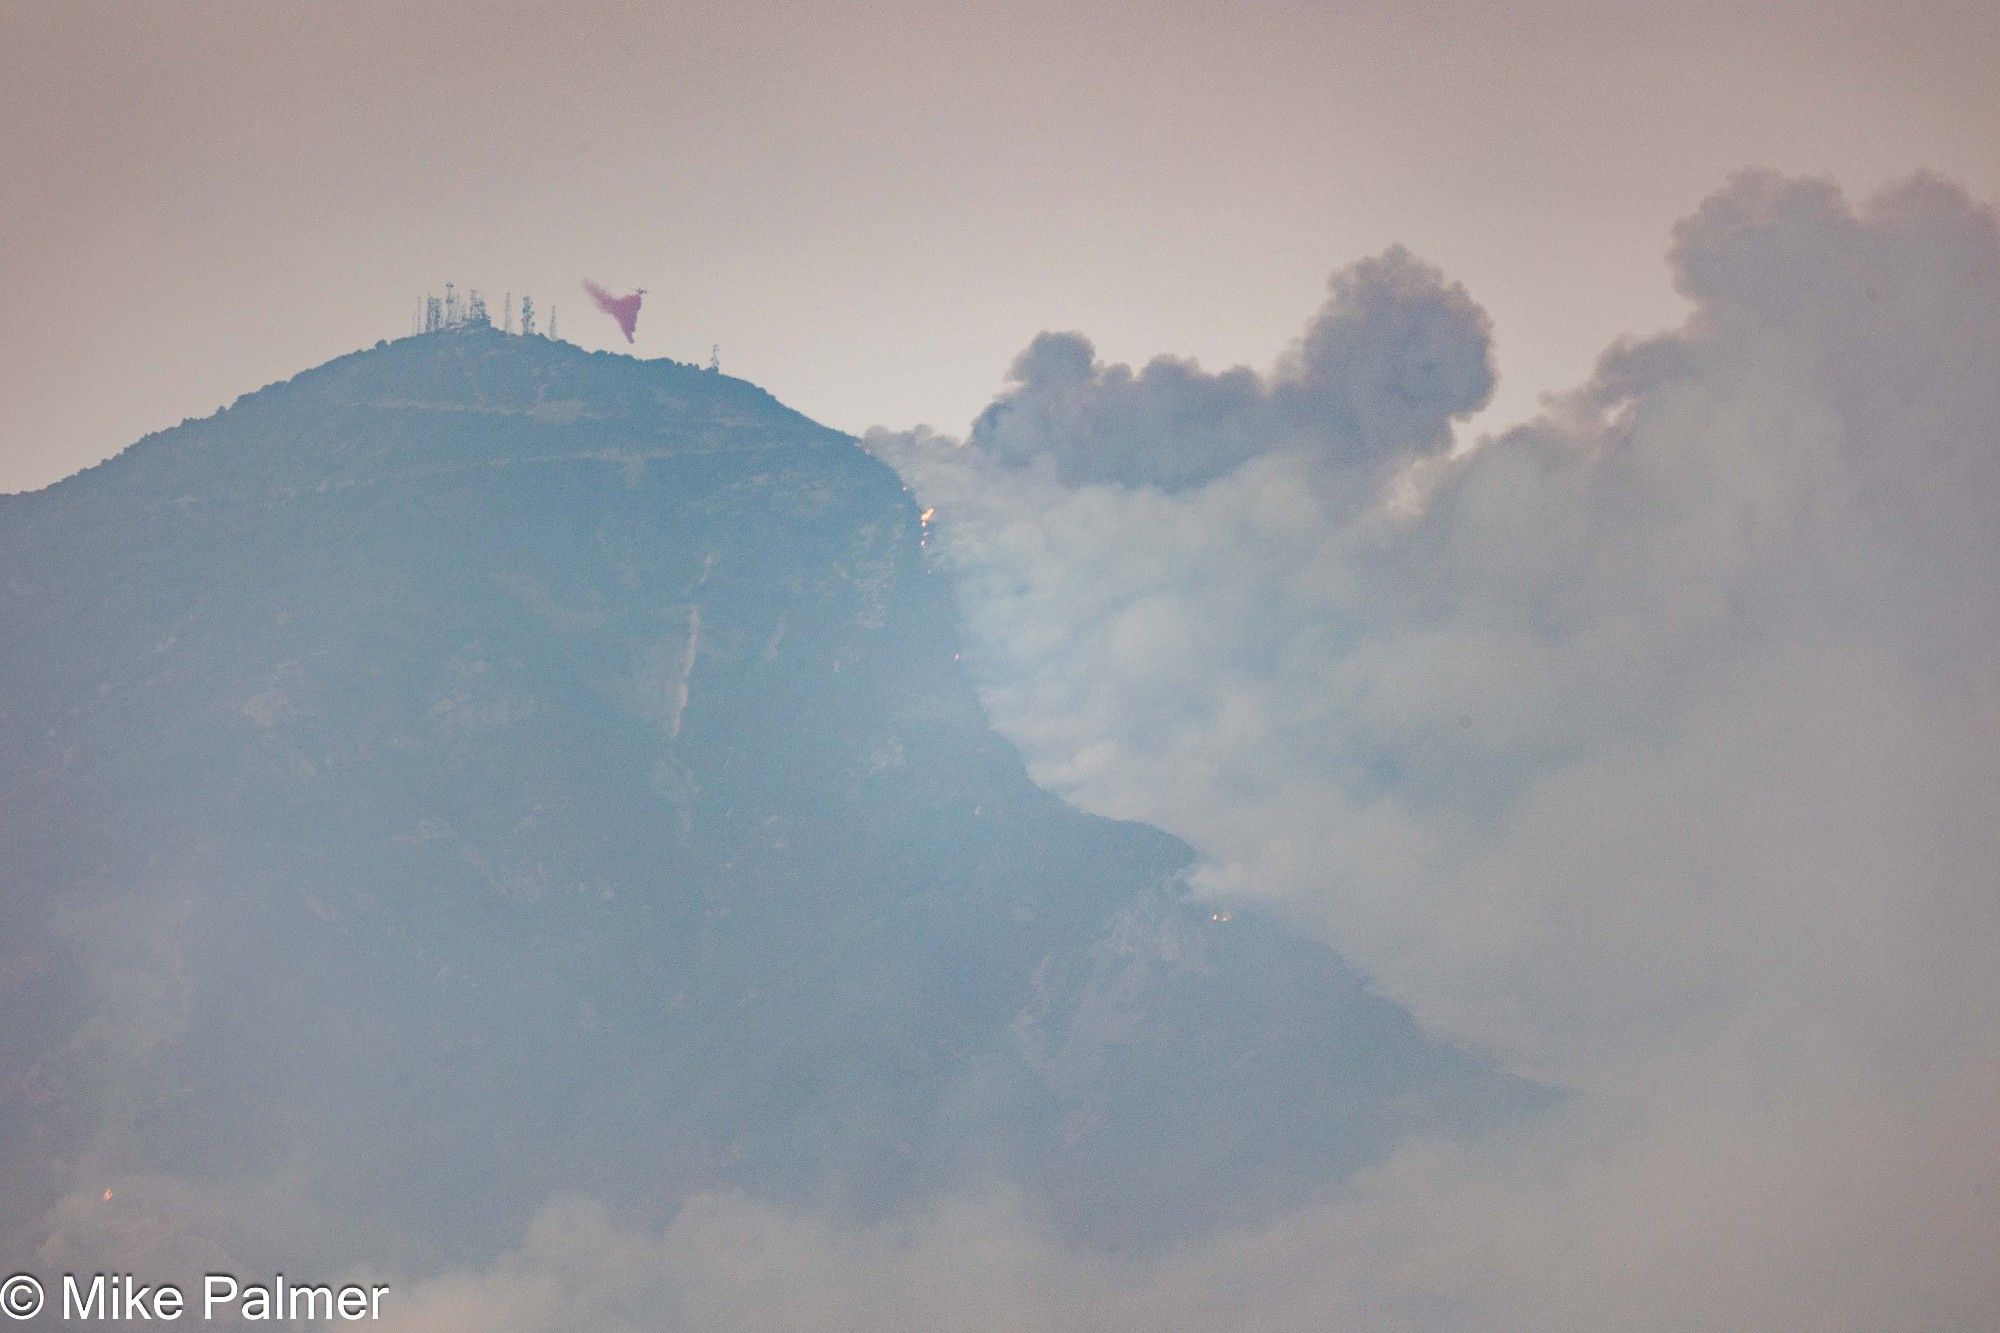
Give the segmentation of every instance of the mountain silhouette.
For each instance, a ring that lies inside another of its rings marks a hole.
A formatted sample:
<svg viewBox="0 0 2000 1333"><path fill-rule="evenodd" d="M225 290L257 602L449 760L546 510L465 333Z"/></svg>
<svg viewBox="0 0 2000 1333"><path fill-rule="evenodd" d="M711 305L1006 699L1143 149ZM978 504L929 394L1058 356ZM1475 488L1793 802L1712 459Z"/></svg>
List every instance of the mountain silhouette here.
<svg viewBox="0 0 2000 1333"><path fill-rule="evenodd" d="M1188 848L1154 828L1084 815L1037 787L984 718L959 664L951 581L925 548L917 503L887 466L749 384L713 372L474 327L385 343L273 385L40 492L0 497L0 927L0 1243L42 1251L98 1189L261 1202L261 1227L216 1204L202 1236L233 1255L303 1243L345 1255L453 1260L505 1243L549 1197L577 1192L664 1214L692 1190L727 1187L861 1217L997 1183L1086 1244L1151 1247L1309 1198L1414 1134L1468 1130L1539 1105L1543 1093L1429 1039L1331 952L1248 910L1225 914L1187 899Z"/></svg>

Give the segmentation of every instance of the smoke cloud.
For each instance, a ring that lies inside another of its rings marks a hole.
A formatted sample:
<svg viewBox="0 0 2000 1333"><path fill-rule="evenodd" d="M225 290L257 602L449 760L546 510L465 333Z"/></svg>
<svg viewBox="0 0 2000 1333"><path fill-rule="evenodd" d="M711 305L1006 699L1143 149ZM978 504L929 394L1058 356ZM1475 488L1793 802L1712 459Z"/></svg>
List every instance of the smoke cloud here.
<svg viewBox="0 0 2000 1333"><path fill-rule="evenodd" d="M1042 780L1091 809L1162 824L1204 852L1206 892L1273 904L1356 959L1436 1031L1579 1090L1589 1111L1530 1156L1560 1187L1509 1195L1509 1168L1457 1176L1513 1234L1540 1234L1579 1257L1559 1272L1498 1271L1475 1303L1495 1322L1529 1291L1573 1302L1645 1253L1699 1250L1703 1260L1643 1275L1648 1301L1706 1326L1937 1326L1945 1294L1990 1314L2000 1303L1969 1250L1994 1217L1945 1180L1992 1116L1996 1025L1966 1017L2000 1012L2000 834L2000 438L2000 238L1992 213L1946 182L1918 176L1855 207L1831 183L1754 173L1737 178L1675 228L1670 263L1693 312L1681 328L1613 346L1591 379L1524 426L1453 452L1449 424L1489 392L1485 321L1467 296L1396 252L1337 275L1329 305L1270 373L1208 375L1186 362L1105 368L1076 334L1038 338L967 439L878 431L869 440L937 510L941 546L957 573L986 704ZM1925 1254L1923 1282L1855 1240L1904 1224ZM1640 1327L1637 1280L1595 1309ZM1934 1188L1963 1205L1930 1214L1912 1200ZM1711 1225L1740 1247L1728 1256L1694 1234Z"/></svg>
<svg viewBox="0 0 2000 1333"><path fill-rule="evenodd" d="M1335 276L1328 299L1297 343L1268 376L1241 367L1214 374L1185 359L1161 356L1139 370L1100 363L1089 340L1078 333L1043 333L1013 362L1006 389L973 425L969 443L984 459L1021 467L1045 466L1064 487L1101 483L1176 491L1214 480L1256 455L1279 450L1299 453L1327 472L1371 473L1399 453L1434 453L1449 444L1451 422L1485 406L1494 388L1489 322L1464 289L1398 246Z"/></svg>

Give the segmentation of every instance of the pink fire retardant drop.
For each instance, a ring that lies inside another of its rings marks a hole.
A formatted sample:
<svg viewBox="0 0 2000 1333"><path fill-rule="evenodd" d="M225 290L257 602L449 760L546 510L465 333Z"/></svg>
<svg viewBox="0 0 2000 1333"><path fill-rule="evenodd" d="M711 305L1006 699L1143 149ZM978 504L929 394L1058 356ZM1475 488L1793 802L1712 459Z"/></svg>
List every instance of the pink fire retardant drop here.
<svg viewBox="0 0 2000 1333"><path fill-rule="evenodd" d="M634 339L634 333L644 291L640 289L626 296L614 296L593 282L585 279L583 286L597 306L615 319L630 344Z"/></svg>

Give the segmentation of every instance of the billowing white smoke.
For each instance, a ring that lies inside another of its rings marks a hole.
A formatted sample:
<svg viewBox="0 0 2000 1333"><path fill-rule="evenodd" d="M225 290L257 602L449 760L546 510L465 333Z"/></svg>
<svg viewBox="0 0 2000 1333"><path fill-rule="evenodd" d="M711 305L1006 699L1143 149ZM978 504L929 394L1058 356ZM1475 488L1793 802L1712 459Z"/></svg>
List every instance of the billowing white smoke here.
<svg viewBox="0 0 2000 1333"><path fill-rule="evenodd" d="M1462 293L1397 252L1336 277L1331 303L1273 375L1086 366L1087 343L1043 335L968 441L878 432L869 441L934 505L963 598L989 707L1044 780L1093 809L1162 823L1207 853L1214 892L1273 900L1351 953L1437 1028L1500 1050L1525 1069L1588 1082L1722 1024L1790 1042L1808 1035L1888 1053L1953 1042L1957 1006L1993 994L1996 673L2000 588L2000 248L1991 218L1946 185L1919 179L1853 213L1829 184L1745 176L1678 228L1672 261L1696 312L1682 330L1612 349L1593 380L1536 422L1444 460L1447 422L1485 399L1486 320Z"/></svg>
<svg viewBox="0 0 2000 1333"><path fill-rule="evenodd" d="M623 1238L649 1276L619 1309L670 1299L746 1328L849 1310L879 1327L1912 1328L1975 1326L2000 1317L1991 1241L2000 1228L2000 642L2000 237L1993 216L1944 183L1919 177L1854 209L1826 182L1739 177L1676 229L1671 261L1694 313L1680 330L1612 348L1591 380L1529 425L1453 452L1450 426L1490 394L1487 320L1464 292L1398 250L1336 276L1328 305L1271 373L1102 365L1077 334L1038 337L967 440L878 430L868 440L936 509L988 708L1045 783L1094 810L1157 822L1201 849L1206 892L1264 902L1343 949L1432 1027L1581 1094L1533 1141L1460 1152L1415 1148L1328 1205L1158 1265L1109 1269L1040 1243L1004 1209L978 1209L930 1230L853 1236L730 1200L699 1205L664 1238ZM473 1327L495 1281L567 1283L560 1217L508 1270L425 1292L423 1324ZM700 1253L702 1235L736 1237L728 1255Z"/></svg>

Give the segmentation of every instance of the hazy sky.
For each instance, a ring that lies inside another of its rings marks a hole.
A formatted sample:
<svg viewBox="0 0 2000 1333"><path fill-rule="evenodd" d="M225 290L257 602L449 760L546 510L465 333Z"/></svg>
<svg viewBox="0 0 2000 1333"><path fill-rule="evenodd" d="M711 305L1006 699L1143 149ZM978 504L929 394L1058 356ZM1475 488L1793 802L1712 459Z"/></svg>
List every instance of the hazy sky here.
<svg viewBox="0 0 2000 1333"><path fill-rule="evenodd" d="M636 351L698 361L719 341L725 366L843 429L924 421L958 431L991 395L1009 359L1041 328L1082 329L1113 360L1171 352L1265 367L1318 304L1331 271L1399 240L1465 284L1494 317L1502 384L1487 423L1524 417L1542 392L1579 382L1611 336L1671 324L1682 312L1661 259L1670 225L1740 166L1832 173L1858 192L1923 165L2000 199L2000 8L1989 4L1676 5L1440 3L1429 5L869 5L113 4L6 2L0 8L1 234L11 297L0 338L0 490L41 486L160 428L346 350L407 332L418 294L448 279L558 306L565 337L610 347L617 331L582 303L579 278L650 289Z"/></svg>

